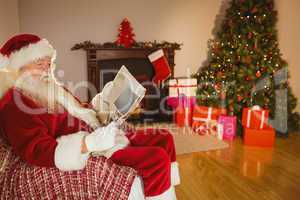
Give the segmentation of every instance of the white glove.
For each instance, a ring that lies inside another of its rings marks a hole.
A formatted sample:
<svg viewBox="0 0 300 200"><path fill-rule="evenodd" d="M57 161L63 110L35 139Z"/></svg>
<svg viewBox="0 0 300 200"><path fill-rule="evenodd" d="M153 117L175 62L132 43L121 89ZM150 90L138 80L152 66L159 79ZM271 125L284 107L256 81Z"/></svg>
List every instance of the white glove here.
<svg viewBox="0 0 300 200"><path fill-rule="evenodd" d="M86 136L85 141L87 148L89 152L102 151L104 151L111 148L115 145L116 135L119 130L116 123L113 122L111 123L105 127L100 127L90 134Z"/></svg>

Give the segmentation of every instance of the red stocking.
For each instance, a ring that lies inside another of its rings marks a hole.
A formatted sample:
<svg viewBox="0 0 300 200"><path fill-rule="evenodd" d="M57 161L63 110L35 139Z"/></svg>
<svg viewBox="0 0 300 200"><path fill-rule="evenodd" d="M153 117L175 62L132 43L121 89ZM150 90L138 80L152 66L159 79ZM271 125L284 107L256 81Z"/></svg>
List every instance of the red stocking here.
<svg viewBox="0 0 300 200"><path fill-rule="evenodd" d="M158 84L164 81L171 76L171 72L168 61L167 60L162 49L161 49L151 53L148 57L149 59L153 65L155 74L152 81L157 84Z"/></svg>

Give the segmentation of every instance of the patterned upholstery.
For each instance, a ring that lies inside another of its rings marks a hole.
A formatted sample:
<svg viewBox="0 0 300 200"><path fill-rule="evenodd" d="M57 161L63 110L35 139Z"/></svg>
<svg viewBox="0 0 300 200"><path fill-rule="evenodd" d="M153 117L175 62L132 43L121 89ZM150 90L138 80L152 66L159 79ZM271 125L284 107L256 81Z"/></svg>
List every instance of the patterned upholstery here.
<svg viewBox="0 0 300 200"><path fill-rule="evenodd" d="M8 144L2 139L0 139L0 199L90 199L113 200L124 200L128 199L129 194L136 172L130 168L116 165L103 157L94 157L90 158L86 167L84 170L67 172L60 171L55 168L46 168L27 165L17 156L13 152Z"/></svg>

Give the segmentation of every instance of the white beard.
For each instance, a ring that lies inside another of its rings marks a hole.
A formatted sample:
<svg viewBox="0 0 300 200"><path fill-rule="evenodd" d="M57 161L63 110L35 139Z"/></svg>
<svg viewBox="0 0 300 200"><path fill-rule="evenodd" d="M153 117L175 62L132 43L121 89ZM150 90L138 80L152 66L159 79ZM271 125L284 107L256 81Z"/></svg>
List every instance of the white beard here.
<svg viewBox="0 0 300 200"><path fill-rule="evenodd" d="M44 80L31 77L32 76L28 76L22 80L18 79L15 86L20 90L21 90L22 94L28 97L32 100L39 106L46 108L48 113L59 113L64 111L64 107L59 103L57 96L58 85L54 82L49 79L44 79Z"/></svg>
<svg viewBox="0 0 300 200"><path fill-rule="evenodd" d="M68 92L52 78L47 76L40 79L31 77L33 76L28 75L23 77L22 76L17 79L15 83L15 87L19 88L25 96L29 97L37 103L37 105L47 108L47 112L52 113L57 113L62 112L66 110L73 116L78 118L84 121L92 127L95 128L100 126L99 122L97 118L94 110L85 108L80 104L73 95Z"/></svg>

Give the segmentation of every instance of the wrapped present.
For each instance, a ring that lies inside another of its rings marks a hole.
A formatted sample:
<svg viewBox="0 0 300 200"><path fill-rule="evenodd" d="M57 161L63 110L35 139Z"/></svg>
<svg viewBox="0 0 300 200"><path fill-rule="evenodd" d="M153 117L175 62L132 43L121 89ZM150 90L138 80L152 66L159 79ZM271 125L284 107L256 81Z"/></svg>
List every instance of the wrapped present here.
<svg viewBox="0 0 300 200"><path fill-rule="evenodd" d="M266 147L271 147L274 145L275 139L275 131L272 127L268 127L264 129L253 129L244 127L243 131L244 131L243 139L245 145L255 146Z"/></svg>
<svg viewBox="0 0 300 200"><path fill-rule="evenodd" d="M196 133L200 135L205 135L209 134L209 124L207 122L203 121L195 121L197 122L193 122L192 125L192 130Z"/></svg>
<svg viewBox="0 0 300 200"><path fill-rule="evenodd" d="M220 115L226 115L226 109L221 108L217 108L202 106L195 106L193 112L193 121L202 121L217 120Z"/></svg>
<svg viewBox="0 0 300 200"><path fill-rule="evenodd" d="M191 126L192 124L192 119L193 107L180 105L176 108L175 113L175 123L180 127L187 126Z"/></svg>
<svg viewBox="0 0 300 200"><path fill-rule="evenodd" d="M237 121L236 116L229 116L221 115L218 119L218 124L221 124L222 126L222 138L225 140L233 140L235 138L236 134L236 125Z"/></svg>
<svg viewBox="0 0 300 200"><path fill-rule="evenodd" d="M169 97L174 97L183 96L190 97L194 97L196 96L197 84L197 79L189 78L175 78L177 79L173 79L169 80Z"/></svg>
<svg viewBox="0 0 300 200"><path fill-rule="evenodd" d="M218 136L219 130L218 124L216 120L211 120L209 121L194 121L192 124L192 128L194 132L200 135L209 135Z"/></svg>
<svg viewBox="0 0 300 200"><path fill-rule="evenodd" d="M173 97L167 97L167 105L168 105L173 108L177 108L179 106L189 107L193 107L196 103L196 97L194 96L190 97L182 95L181 96Z"/></svg>
<svg viewBox="0 0 300 200"><path fill-rule="evenodd" d="M242 120L242 125L247 128L258 129L263 129L267 127L267 124L269 111L263 109L258 106L254 106L251 108L245 108L243 109Z"/></svg>

